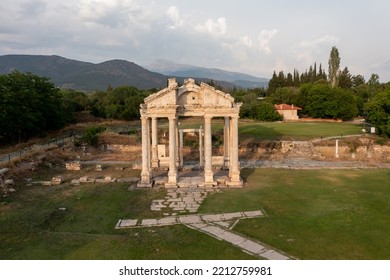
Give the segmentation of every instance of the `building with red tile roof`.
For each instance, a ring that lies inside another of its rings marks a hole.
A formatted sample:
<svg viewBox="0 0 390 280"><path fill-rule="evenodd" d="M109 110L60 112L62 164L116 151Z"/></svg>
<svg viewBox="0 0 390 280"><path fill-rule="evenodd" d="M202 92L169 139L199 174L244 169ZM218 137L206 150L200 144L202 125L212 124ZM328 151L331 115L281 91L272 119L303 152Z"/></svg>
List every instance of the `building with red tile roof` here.
<svg viewBox="0 0 390 280"><path fill-rule="evenodd" d="M282 115L284 120L287 121L299 120L298 114L298 110L302 110L302 108L293 105L283 104L278 104L274 105L275 110L277 110L279 114L281 114Z"/></svg>

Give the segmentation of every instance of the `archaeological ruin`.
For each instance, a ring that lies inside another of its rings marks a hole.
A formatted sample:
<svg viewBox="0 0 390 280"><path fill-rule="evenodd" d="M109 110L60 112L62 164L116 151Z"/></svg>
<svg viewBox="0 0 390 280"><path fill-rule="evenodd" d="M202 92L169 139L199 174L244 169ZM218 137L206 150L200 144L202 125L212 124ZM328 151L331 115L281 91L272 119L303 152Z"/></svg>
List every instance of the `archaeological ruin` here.
<svg viewBox="0 0 390 280"><path fill-rule="evenodd" d="M162 181L165 187L213 187L221 185L225 187L242 187L242 181L240 175L238 152L238 122L241 103L235 103L233 97L205 83L197 85L193 79L186 79L183 85L179 86L175 79L171 77L168 81L168 86L144 99L144 103L140 105L140 109L142 128L142 164L141 179L137 187L152 187L156 180L153 173L161 168L167 168L168 172ZM185 133L197 134L199 138L199 174L198 179L192 178L192 182L188 177L186 182L181 180L179 172L183 166L183 137ZM224 118L223 156L213 156L212 141L212 118ZM158 119L168 119L169 127L168 153L166 153L165 145L158 143ZM202 117L205 125L195 129L181 129L178 125L180 117ZM217 178L214 167L218 162L226 172L224 176Z"/></svg>

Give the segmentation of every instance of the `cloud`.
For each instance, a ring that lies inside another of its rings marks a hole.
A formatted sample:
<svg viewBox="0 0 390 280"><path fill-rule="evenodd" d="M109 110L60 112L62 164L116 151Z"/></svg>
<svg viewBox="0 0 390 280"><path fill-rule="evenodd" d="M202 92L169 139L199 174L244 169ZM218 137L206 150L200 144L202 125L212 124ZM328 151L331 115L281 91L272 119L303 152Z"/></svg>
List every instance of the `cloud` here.
<svg viewBox="0 0 390 280"><path fill-rule="evenodd" d="M253 40L250 36L246 35L240 38L239 41L242 45L250 49L254 49L254 50L262 52L267 55L269 55L272 51L269 45L271 41L272 38L276 35L278 31L277 29L272 29L274 30L262 30L259 35L257 39Z"/></svg>
<svg viewBox="0 0 390 280"><path fill-rule="evenodd" d="M47 5L45 2L38 0L31 0L27 2L26 2L21 5L20 6L20 10L21 14L25 17L35 17L39 16L44 13L47 7Z"/></svg>
<svg viewBox="0 0 390 280"><path fill-rule="evenodd" d="M175 29L184 25L182 24L184 23L180 16L179 9L178 10L177 6L170 6L167 10L166 14L167 14L170 19L172 20L172 24L170 25L169 26L170 29Z"/></svg>
<svg viewBox="0 0 390 280"><path fill-rule="evenodd" d="M297 60L304 61L307 66L312 63L318 58L319 54L330 51L330 46L332 46L339 42L339 38L327 34L313 40L309 40L303 41L296 45L291 48ZM316 59L313 58L316 57Z"/></svg>
<svg viewBox="0 0 390 280"><path fill-rule="evenodd" d="M195 28L195 30L201 33L208 33L214 36L218 37L219 36L225 35L227 31L227 26L226 19L225 17L221 17L214 21L214 20L210 18L206 20L203 24L198 24Z"/></svg>

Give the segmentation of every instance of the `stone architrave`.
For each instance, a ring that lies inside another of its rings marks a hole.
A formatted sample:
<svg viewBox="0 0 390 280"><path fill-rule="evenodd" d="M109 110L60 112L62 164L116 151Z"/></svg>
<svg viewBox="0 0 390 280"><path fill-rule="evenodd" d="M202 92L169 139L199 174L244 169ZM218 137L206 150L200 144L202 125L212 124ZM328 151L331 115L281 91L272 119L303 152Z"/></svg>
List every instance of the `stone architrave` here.
<svg viewBox="0 0 390 280"><path fill-rule="evenodd" d="M204 127L199 129L200 162L199 166L204 166L204 181L202 185L209 187L216 185L212 167L212 122L213 118L224 118L225 122L224 127L224 166L229 169L229 178L227 184L233 187L242 187L242 181L240 178L240 173L238 155L238 121L240 108L243 103L235 103L233 97L204 83L197 85L194 80L189 78L184 81L184 85L179 86L175 79L171 77L168 81L167 87L145 98L144 103L140 105L140 110L142 126L142 165L141 180L138 185L140 187L150 187L153 181L152 174L152 168L162 167L162 163L159 157L158 151L157 134L157 119L168 119L169 123L169 142L168 171L167 183L165 183L165 187L177 187L178 178L177 180L178 173L177 168L183 164L181 156L182 140L182 136L179 137L178 121L180 117L186 117L191 116L204 118Z"/></svg>

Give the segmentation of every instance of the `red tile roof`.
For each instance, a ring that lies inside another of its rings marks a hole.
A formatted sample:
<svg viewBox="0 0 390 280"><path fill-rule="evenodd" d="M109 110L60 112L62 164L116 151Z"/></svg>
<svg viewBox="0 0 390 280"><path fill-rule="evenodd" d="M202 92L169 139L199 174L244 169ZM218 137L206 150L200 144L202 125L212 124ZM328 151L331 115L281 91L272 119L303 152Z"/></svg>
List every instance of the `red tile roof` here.
<svg viewBox="0 0 390 280"><path fill-rule="evenodd" d="M284 104L278 104L274 105L275 109L278 110L301 110L302 108L292 105Z"/></svg>

